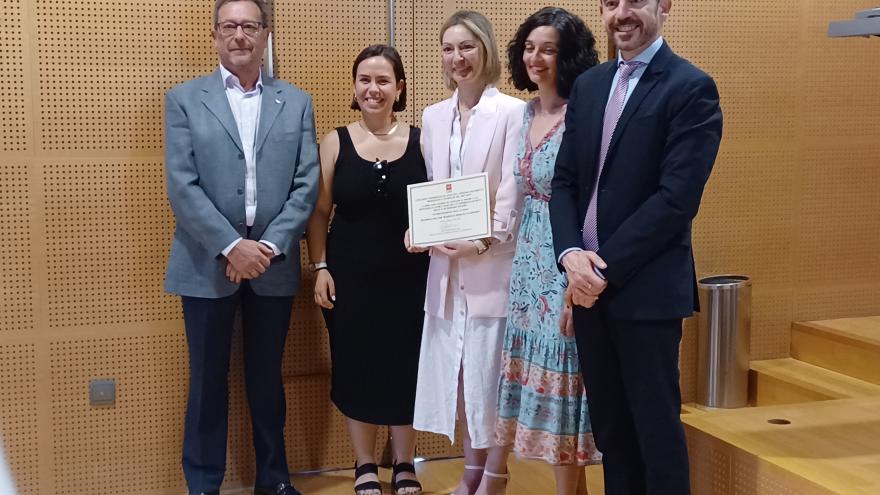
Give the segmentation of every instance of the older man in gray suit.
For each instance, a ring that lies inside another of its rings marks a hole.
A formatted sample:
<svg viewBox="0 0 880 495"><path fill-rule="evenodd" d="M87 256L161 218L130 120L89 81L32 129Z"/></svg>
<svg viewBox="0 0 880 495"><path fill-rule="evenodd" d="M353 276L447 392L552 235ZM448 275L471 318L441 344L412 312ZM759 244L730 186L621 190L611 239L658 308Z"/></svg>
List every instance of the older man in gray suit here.
<svg viewBox="0 0 880 495"><path fill-rule="evenodd" d="M261 74L260 66L269 31L269 16L264 0L215 0L213 41L221 66L212 74L180 84L166 94L166 166L168 195L177 223L165 280L165 290L181 296L190 357L190 386L184 431L183 468L190 493L217 494L224 478L227 440L228 375L234 315L239 306L242 312L247 395L251 412L256 465L256 494L297 495L290 483L284 443L285 401L281 372L282 353L289 325L293 299L300 280L299 242L316 199L319 170L311 98L291 85Z"/></svg>

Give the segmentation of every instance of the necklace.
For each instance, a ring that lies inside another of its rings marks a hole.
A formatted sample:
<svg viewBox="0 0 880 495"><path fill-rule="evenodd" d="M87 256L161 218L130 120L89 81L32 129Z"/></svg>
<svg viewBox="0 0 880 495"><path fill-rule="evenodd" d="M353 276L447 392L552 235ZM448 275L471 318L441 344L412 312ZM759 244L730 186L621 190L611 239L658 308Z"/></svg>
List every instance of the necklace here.
<svg viewBox="0 0 880 495"><path fill-rule="evenodd" d="M399 122L395 120L393 125L387 132L383 133L376 133L372 131L364 124L363 120L359 120L358 122L361 128L368 133L374 136L384 136L393 134L396 130L398 126Z"/></svg>

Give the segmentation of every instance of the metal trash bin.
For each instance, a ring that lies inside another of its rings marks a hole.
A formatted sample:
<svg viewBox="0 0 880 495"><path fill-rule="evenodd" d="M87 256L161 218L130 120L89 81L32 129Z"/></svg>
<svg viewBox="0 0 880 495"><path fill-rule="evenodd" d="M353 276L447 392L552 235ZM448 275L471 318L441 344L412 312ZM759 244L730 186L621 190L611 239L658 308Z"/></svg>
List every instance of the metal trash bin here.
<svg viewBox="0 0 880 495"><path fill-rule="evenodd" d="M751 286L750 277L738 275L722 275L703 278L697 282L701 310L698 315L698 357L697 402L701 405L720 408L735 408L748 406L748 384L750 353Z"/></svg>

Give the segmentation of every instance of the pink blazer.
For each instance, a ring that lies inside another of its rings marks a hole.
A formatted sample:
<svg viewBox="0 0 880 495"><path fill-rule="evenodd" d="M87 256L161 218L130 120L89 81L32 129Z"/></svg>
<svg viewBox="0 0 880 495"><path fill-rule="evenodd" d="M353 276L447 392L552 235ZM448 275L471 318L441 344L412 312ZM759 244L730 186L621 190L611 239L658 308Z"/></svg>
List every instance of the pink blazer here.
<svg viewBox="0 0 880 495"><path fill-rule="evenodd" d="M486 254L459 259L460 279L466 295L469 317L506 317L508 312L508 296L511 271L522 200L514 178L515 154L525 106L523 101L501 93L493 86L488 86L484 91L470 118L469 143L462 161L463 175L487 172L489 181L491 206L493 213L494 243ZM429 180L450 178L449 148L457 96L457 91L452 97L430 106L423 111L421 142ZM429 270L425 309L428 314L447 319L453 316L445 314L449 275L449 258L433 249Z"/></svg>

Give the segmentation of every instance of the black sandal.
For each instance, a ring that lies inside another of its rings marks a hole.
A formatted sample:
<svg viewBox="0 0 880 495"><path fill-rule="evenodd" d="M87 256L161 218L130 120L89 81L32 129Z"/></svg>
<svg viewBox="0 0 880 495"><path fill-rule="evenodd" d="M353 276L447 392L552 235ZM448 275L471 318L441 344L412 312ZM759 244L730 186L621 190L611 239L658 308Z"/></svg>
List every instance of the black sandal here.
<svg viewBox="0 0 880 495"><path fill-rule="evenodd" d="M410 479L403 479L399 481L397 479L397 474L404 472L415 474L416 472L414 465L410 463L394 463L392 466L392 473L391 484L395 495L400 495L399 490L407 488L416 488L418 490L408 495L416 495L422 493L422 486L419 481Z"/></svg>
<svg viewBox="0 0 880 495"><path fill-rule="evenodd" d="M360 466L355 465L355 482L362 476L368 474L374 474L378 477L378 466L374 463L368 463ZM355 485L354 490L356 494L372 490L376 490L382 493L382 487L380 482L376 481L365 481L365 482Z"/></svg>

